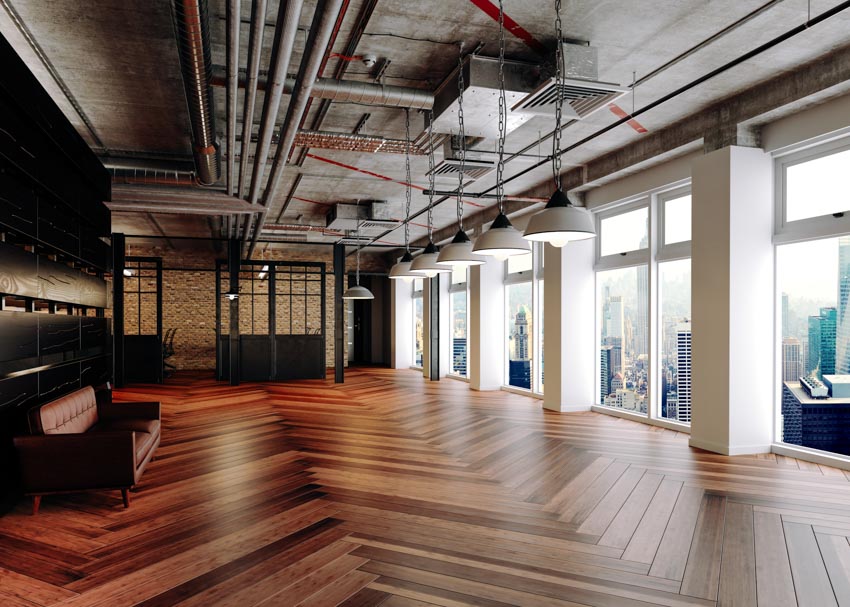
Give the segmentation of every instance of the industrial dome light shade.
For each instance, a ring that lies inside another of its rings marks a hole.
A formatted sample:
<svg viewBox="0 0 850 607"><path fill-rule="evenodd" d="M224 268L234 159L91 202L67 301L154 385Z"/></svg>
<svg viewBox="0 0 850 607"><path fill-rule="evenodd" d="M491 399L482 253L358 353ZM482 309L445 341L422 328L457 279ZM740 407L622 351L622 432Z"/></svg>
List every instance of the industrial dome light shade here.
<svg viewBox="0 0 850 607"><path fill-rule="evenodd" d="M558 248L565 246L568 242L595 237L596 233L593 217L589 211L572 205L563 191L558 188L552 195L544 210L532 216L523 235L525 239L538 242L546 242Z"/></svg>
<svg viewBox="0 0 850 607"><path fill-rule="evenodd" d="M392 267L389 274L389 278L393 280L398 280L411 281L420 275L412 272L410 268L413 258L409 251L406 251L402 258L394 265Z"/></svg>
<svg viewBox="0 0 850 607"><path fill-rule="evenodd" d="M349 288L343 293L342 298L345 300L369 300L374 299L374 296L370 290L365 287L358 284Z"/></svg>
<svg viewBox="0 0 850 607"><path fill-rule="evenodd" d="M410 271L420 276L424 276L428 278L433 278L439 273L451 272L451 267L444 265L439 265L437 261L439 254L438 248L430 241L422 253L414 259L410 267Z"/></svg>
<svg viewBox="0 0 850 607"><path fill-rule="evenodd" d="M457 267L465 268L471 266L486 264L486 259L473 253L473 245L466 233L460 229L451 243L443 247L437 258L437 264L443 266L452 268Z"/></svg>
<svg viewBox="0 0 850 607"><path fill-rule="evenodd" d="M492 256L502 261L511 256L528 254L531 252L529 243L523 237L521 233L514 228L505 214L500 212L489 230L477 238L472 250L475 254Z"/></svg>

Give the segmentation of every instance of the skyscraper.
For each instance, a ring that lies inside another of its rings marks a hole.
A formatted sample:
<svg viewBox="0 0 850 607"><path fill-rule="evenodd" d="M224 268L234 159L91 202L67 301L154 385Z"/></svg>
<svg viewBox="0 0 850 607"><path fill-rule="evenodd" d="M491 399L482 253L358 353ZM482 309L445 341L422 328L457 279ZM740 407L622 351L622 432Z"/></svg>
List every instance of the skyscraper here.
<svg viewBox="0 0 850 607"><path fill-rule="evenodd" d="M452 371L455 373L465 377L467 376L467 341L466 337L453 337L452 364Z"/></svg>
<svg viewBox="0 0 850 607"><path fill-rule="evenodd" d="M649 293L648 282L648 266L643 265L636 268L637 286L637 316L634 323L633 330L633 334L634 356L635 360L642 355L648 354L648 333L647 329L648 313L648 297ZM642 239L639 247L644 248L648 246L648 236Z"/></svg>
<svg viewBox="0 0 850 607"><path fill-rule="evenodd" d="M604 399L610 392L610 385L612 354L613 346L602 346L600 352L600 403L604 403Z"/></svg>
<svg viewBox="0 0 850 607"><path fill-rule="evenodd" d="M801 345L799 340L795 338L787 337L782 340L782 373L784 382L791 381L797 381L802 374Z"/></svg>
<svg viewBox="0 0 850 607"><path fill-rule="evenodd" d="M677 389L678 395L677 418L679 422L691 423L691 347L692 339L690 322L677 325Z"/></svg>
<svg viewBox="0 0 850 607"><path fill-rule="evenodd" d="M529 343L528 324L526 311L523 306L516 315L515 320L514 338L515 360L529 360Z"/></svg>
<svg viewBox="0 0 850 607"><path fill-rule="evenodd" d="M835 372L839 374L850 374L850 309L847 308L850 304L850 236L841 236L839 240L838 287L838 295L836 335L836 359Z"/></svg>
<svg viewBox="0 0 850 607"><path fill-rule="evenodd" d="M622 340L624 336L624 313L622 296L617 295L609 298L608 303L609 319L608 317L606 334L608 338L618 338Z"/></svg>
<svg viewBox="0 0 850 607"><path fill-rule="evenodd" d="M787 293L782 293L782 331L781 336L784 338L790 336L789 315L789 298Z"/></svg>
<svg viewBox="0 0 850 607"><path fill-rule="evenodd" d="M809 316L808 335L809 339L806 375L816 371L818 378L822 380L823 374L835 374L836 358L836 308L832 307L820 308L819 316Z"/></svg>

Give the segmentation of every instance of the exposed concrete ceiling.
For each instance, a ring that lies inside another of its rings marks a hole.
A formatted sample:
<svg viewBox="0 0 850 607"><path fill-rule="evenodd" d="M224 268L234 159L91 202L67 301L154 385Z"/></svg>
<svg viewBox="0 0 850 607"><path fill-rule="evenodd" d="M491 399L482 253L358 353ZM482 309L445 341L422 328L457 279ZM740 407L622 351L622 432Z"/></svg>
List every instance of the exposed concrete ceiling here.
<svg viewBox="0 0 850 607"><path fill-rule="evenodd" d="M0 31L10 41L86 140L103 156L192 161L190 131L169 2L162 0L105 0L97 5L71 0L0 0ZM628 85L759 8L771 4L764 12L639 86L617 103L627 112L643 106L798 25L840 3L833 0L711 0L649 0L645 2L616 2L612 0L563 0L564 37L589 41L599 52L599 80ZM330 56L322 76L333 77L344 64L344 79L371 83L380 71L385 84L433 91L455 68L461 40L467 53L481 43L480 55L497 56L497 23L470 0L440 0L420 4L403 0L378 0L355 49L355 55L374 54L378 63L370 69L360 61ZM405 171L403 155L315 149L295 150L272 202L263 237L289 235L311 241L333 241L333 236L275 230L274 224L323 224L330 205L368 200L390 200L399 219L403 217ZM620 150L624 156L631 145L643 141L733 95L826 56L848 44L849 9L638 117L647 134L624 124L563 156L563 173ZM349 134L370 114L360 133L396 139L404 138L404 110L335 102L319 122L320 101L314 98L302 126ZM204 216L114 212L115 230L154 236L207 236L222 226ZM508 178L551 152L551 140L534 143L553 129L552 119L534 117L509 135L505 148L510 153L526 150L505 167ZM547 49L555 45L550 2L507 0L504 11ZM226 0L209 0L213 64L226 65ZM605 108L584 121L571 124L562 135L565 145L584 138L618 119ZM509 182L508 195L545 192L552 173L546 165ZM331 52L344 53L362 12L374 3L350 1ZM297 74L317 2L306 0L288 73ZM278 0L268 1L260 70L268 72L278 8ZM505 51L509 59L540 63L541 55L520 39L509 35ZM216 125L223 154L227 158L225 88L215 87ZM247 66L251 2L242 0L239 61L241 70ZM434 210L435 228L450 227L455 220L454 202L449 199ZM412 183L426 188L427 156L412 157ZM762 114L775 118L813 101L804 99L779 107L764 107ZM659 150L658 159L689 150L702 142L692 140ZM494 186L494 173L467 185L467 191L481 192ZM468 199L467 215L495 204L492 199ZM846 92L846 86L832 86L815 95L818 102ZM238 90L237 153L241 145L243 89ZM265 95L258 91L252 134L257 133ZM411 223L411 240L425 236L424 216ZM404 230L398 229L382 238L382 244L402 244ZM424 209L428 198L414 189L412 211ZM412 115L414 138L423 130L423 115ZM278 129L291 99L284 93L278 114ZM495 140L478 141L476 149L494 151ZM622 171L653 162L642 160L639 165L623 164ZM456 183L438 183L438 188L453 189ZM298 180L284 213L280 212ZM156 193L160 185L144 184ZM263 186L272 166L268 161Z"/></svg>

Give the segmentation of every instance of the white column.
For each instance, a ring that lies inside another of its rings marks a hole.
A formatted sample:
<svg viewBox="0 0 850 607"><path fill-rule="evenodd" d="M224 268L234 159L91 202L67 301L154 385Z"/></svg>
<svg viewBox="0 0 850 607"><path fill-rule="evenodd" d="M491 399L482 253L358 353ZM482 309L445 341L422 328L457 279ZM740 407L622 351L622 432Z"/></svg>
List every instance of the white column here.
<svg viewBox="0 0 850 607"><path fill-rule="evenodd" d="M692 180L692 422L690 445L728 455L769 452L772 439L774 368L774 275L772 163L770 156L759 149L732 146L712 152L694 162Z"/></svg>
<svg viewBox="0 0 850 607"><path fill-rule="evenodd" d="M543 406L548 409L561 412L590 410L595 396L597 367L596 360L598 356L595 340L595 316L594 239L569 243L560 249L547 244L544 249L544 322L545 334L544 341L545 381Z"/></svg>
<svg viewBox="0 0 850 607"><path fill-rule="evenodd" d="M452 333L452 324L450 302L451 273L445 273L440 275L440 377L444 377L451 371Z"/></svg>
<svg viewBox="0 0 850 607"><path fill-rule="evenodd" d="M505 338L504 279L504 262L491 259L486 264L472 267L470 271L470 298L468 310L469 331L468 369L471 388L475 390L497 390L504 384L506 343Z"/></svg>
<svg viewBox="0 0 850 607"><path fill-rule="evenodd" d="M391 298L392 306L391 329L391 364L394 369L406 369L413 365L413 345L414 335L412 289L411 283L403 280L391 280Z"/></svg>

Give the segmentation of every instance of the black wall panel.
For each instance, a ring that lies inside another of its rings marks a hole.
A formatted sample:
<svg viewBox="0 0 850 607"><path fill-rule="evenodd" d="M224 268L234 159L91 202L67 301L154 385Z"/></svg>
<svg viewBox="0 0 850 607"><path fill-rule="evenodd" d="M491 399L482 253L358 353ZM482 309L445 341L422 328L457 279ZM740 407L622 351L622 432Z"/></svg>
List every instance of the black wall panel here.
<svg viewBox="0 0 850 607"><path fill-rule="evenodd" d="M47 402L80 388L81 387L80 376L80 362L72 362L58 366L39 372L39 402Z"/></svg>
<svg viewBox="0 0 850 607"><path fill-rule="evenodd" d="M22 234L33 238L37 238L37 199L33 187L20 178L8 169L0 169L0 222Z"/></svg>
<svg viewBox="0 0 850 607"><path fill-rule="evenodd" d="M18 295L24 297L39 298L38 266L38 257L15 246L0 242L0 293L5 294Z"/></svg>
<svg viewBox="0 0 850 607"><path fill-rule="evenodd" d="M57 314L44 314L39 316L39 353L41 357L42 364L50 364L72 360L78 357L78 352L80 348L80 323L81 317Z"/></svg>
<svg viewBox="0 0 850 607"><path fill-rule="evenodd" d="M40 315L20 312L0 311L0 365L0 376L29 368L39 366L38 355L38 319Z"/></svg>

